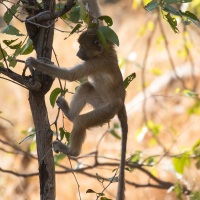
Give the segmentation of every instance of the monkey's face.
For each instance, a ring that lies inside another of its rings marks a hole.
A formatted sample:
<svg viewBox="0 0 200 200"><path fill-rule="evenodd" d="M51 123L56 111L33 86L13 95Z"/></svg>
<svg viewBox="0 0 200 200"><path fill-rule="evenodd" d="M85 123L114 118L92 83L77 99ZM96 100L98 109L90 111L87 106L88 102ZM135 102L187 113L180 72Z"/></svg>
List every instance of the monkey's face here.
<svg viewBox="0 0 200 200"><path fill-rule="evenodd" d="M77 51L77 56L81 59L86 61L94 58L98 58L102 53L104 49L103 48L103 47L99 41L97 35L95 34L88 34L86 30L85 32L81 34L78 40L79 44L80 44L79 49L78 53Z"/></svg>

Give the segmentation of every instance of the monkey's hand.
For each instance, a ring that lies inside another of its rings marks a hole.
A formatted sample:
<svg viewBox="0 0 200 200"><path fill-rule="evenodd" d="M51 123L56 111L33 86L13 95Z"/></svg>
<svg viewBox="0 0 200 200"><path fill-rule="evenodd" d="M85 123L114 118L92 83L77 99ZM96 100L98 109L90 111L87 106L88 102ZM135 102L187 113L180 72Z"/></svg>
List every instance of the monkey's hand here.
<svg viewBox="0 0 200 200"><path fill-rule="evenodd" d="M79 154L79 153L71 151L70 146L68 145L63 144L61 141L55 140L57 141L55 141L52 143L54 151L57 153L61 152L67 155L72 156L78 156Z"/></svg>
<svg viewBox="0 0 200 200"><path fill-rule="evenodd" d="M36 61L36 59L32 57L30 57L26 59L25 63L25 67L32 67Z"/></svg>

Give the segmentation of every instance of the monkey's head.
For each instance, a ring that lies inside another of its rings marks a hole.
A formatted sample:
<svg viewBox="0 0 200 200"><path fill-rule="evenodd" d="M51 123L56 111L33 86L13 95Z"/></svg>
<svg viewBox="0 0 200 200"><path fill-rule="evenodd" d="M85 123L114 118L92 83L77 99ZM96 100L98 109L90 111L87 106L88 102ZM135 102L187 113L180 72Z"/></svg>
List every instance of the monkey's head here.
<svg viewBox="0 0 200 200"><path fill-rule="evenodd" d="M80 45L79 47L79 51L77 52L77 56L81 59L86 61L89 60L97 58L101 56L105 51L105 49L99 40L97 35L96 32L97 31L86 30L88 31L83 32L79 37L78 41Z"/></svg>

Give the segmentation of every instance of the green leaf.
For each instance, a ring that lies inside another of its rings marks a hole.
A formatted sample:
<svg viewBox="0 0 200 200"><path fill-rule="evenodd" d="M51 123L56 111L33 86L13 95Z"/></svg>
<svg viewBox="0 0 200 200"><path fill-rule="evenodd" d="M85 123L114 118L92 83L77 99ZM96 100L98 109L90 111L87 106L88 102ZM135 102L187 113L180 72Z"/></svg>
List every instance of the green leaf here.
<svg viewBox="0 0 200 200"><path fill-rule="evenodd" d="M98 28L97 33L97 35L99 40L105 49L108 49L108 45L104 35Z"/></svg>
<svg viewBox="0 0 200 200"><path fill-rule="evenodd" d="M98 19L103 21L104 20L108 26L112 26L113 24L112 18L108 16L102 16L98 17Z"/></svg>
<svg viewBox="0 0 200 200"><path fill-rule="evenodd" d="M65 138L69 144L70 137L70 133L64 130L64 128L59 128L60 134L60 138L62 141L65 136Z"/></svg>
<svg viewBox="0 0 200 200"><path fill-rule="evenodd" d="M7 60L9 63L10 68L11 67L15 67L17 63L16 58L15 56L9 56Z"/></svg>
<svg viewBox="0 0 200 200"><path fill-rule="evenodd" d="M114 129L120 128L120 127L119 123L114 123Z"/></svg>
<svg viewBox="0 0 200 200"><path fill-rule="evenodd" d="M198 139L196 143L195 143L192 148L193 152L196 148L200 147L200 139Z"/></svg>
<svg viewBox="0 0 200 200"><path fill-rule="evenodd" d="M89 17L85 7L83 3L82 2L81 0L80 5L80 17L87 25L89 22Z"/></svg>
<svg viewBox="0 0 200 200"><path fill-rule="evenodd" d="M19 36L23 36L24 35L20 33L18 29L11 25L8 25L4 27L1 32L2 33L13 35Z"/></svg>
<svg viewBox="0 0 200 200"><path fill-rule="evenodd" d="M187 17L187 19L188 19L192 22L199 27L200 27L200 22L198 18L196 17L197 16L192 13L188 11L184 12L180 12L182 11L179 12L183 15L181 16Z"/></svg>
<svg viewBox="0 0 200 200"><path fill-rule="evenodd" d="M103 34L104 38L112 43L117 45L118 47L119 45L119 40L117 34L110 28L106 26L103 26L99 27L98 31L99 31Z"/></svg>
<svg viewBox="0 0 200 200"><path fill-rule="evenodd" d="M200 198L200 191L192 191L192 193L190 195L190 200L199 200Z"/></svg>
<svg viewBox="0 0 200 200"><path fill-rule="evenodd" d="M118 182L119 181L119 177L115 175L116 176L106 179L111 182L113 182L111 183ZM118 169L113 170L116 171Z"/></svg>
<svg viewBox="0 0 200 200"><path fill-rule="evenodd" d="M200 113L200 101L198 100L197 100L194 105L193 105L189 108L187 112L188 112L189 115L193 114L197 114L196 115Z"/></svg>
<svg viewBox="0 0 200 200"><path fill-rule="evenodd" d="M0 67L1 67L5 68L4 64L2 63L4 62L0 62ZM0 111L0 113L1 113L1 112Z"/></svg>
<svg viewBox="0 0 200 200"><path fill-rule="evenodd" d="M159 5L159 1L156 1L154 0L150 2L144 7L147 11L152 11L153 10Z"/></svg>
<svg viewBox="0 0 200 200"><path fill-rule="evenodd" d="M111 136L112 135L117 139L121 139L121 138L114 129L110 129L109 132L110 134L111 132Z"/></svg>
<svg viewBox="0 0 200 200"><path fill-rule="evenodd" d="M62 153L59 154L54 156L54 162L57 163L62 160L66 157L66 155Z"/></svg>
<svg viewBox="0 0 200 200"><path fill-rule="evenodd" d="M169 14L165 15L166 18L171 27L175 33L178 33L179 31L177 27L177 22L175 18L172 18L170 14L168 13Z"/></svg>
<svg viewBox="0 0 200 200"><path fill-rule="evenodd" d="M187 3L193 1L191 0L164 0L167 4L171 4L180 3Z"/></svg>
<svg viewBox="0 0 200 200"><path fill-rule="evenodd" d="M198 21L200 20L196 17L197 16L192 13L188 11L184 12L180 11L180 13L184 16L194 20Z"/></svg>
<svg viewBox="0 0 200 200"><path fill-rule="evenodd" d="M102 183L104 182L104 179L97 174L99 173L96 173L96 177L99 182Z"/></svg>
<svg viewBox="0 0 200 200"><path fill-rule="evenodd" d="M80 19L80 6L75 6L77 7L73 7L70 12L69 16L69 20L73 22L73 23L77 23Z"/></svg>
<svg viewBox="0 0 200 200"><path fill-rule="evenodd" d="M1 61L4 57L3 56L7 57L6 56L8 55L6 51L5 51L3 48L1 52L0 50L0 59ZM2 53L3 50L3 55Z"/></svg>
<svg viewBox="0 0 200 200"><path fill-rule="evenodd" d="M76 25L73 29L69 35L71 35L81 28L82 25L80 24L76 24Z"/></svg>
<svg viewBox="0 0 200 200"><path fill-rule="evenodd" d="M174 15L181 16L181 14L178 10L171 6L167 4L163 4L162 9L165 11Z"/></svg>
<svg viewBox="0 0 200 200"><path fill-rule="evenodd" d="M142 153L141 151L136 151L135 153L131 155L131 157L130 161L134 163L139 163L140 159L141 159Z"/></svg>
<svg viewBox="0 0 200 200"><path fill-rule="evenodd" d="M105 197L101 197L100 200L112 200L112 199Z"/></svg>
<svg viewBox="0 0 200 200"><path fill-rule="evenodd" d="M18 38L14 40L3 40L3 43L7 46L12 49L16 49L21 47L22 42L17 43L19 44L11 45L12 44L16 41L18 40Z"/></svg>
<svg viewBox="0 0 200 200"><path fill-rule="evenodd" d="M9 10L8 8L4 15L4 20L8 25L10 23L13 17L13 15L15 15L19 6L19 4L15 4L17 5L13 5Z"/></svg>
<svg viewBox="0 0 200 200"><path fill-rule="evenodd" d="M62 11L65 5L66 4L62 3L59 1L58 5L57 3L55 8L56 12Z"/></svg>
<svg viewBox="0 0 200 200"><path fill-rule="evenodd" d="M34 49L33 44L33 43L31 39L28 39L27 43L21 48L21 53L19 54L24 55L30 54Z"/></svg>
<svg viewBox="0 0 200 200"><path fill-rule="evenodd" d="M56 88L51 92L50 97L50 102L52 107L56 106L55 105L56 100L58 95L62 93L60 92L62 92L60 88Z"/></svg>
<svg viewBox="0 0 200 200"><path fill-rule="evenodd" d="M181 173L179 174L183 174L185 166L189 166L190 164L190 159L188 153L183 153L185 154L181 155L181 157L174 157L173 160L173 164L176 172Z"/></svg>
<svg viewBox="0 0 200 200"><path fill-rule="evenodd" d="M198 96L198 93L195 92L190 90L184 90L183 93L183 95L187 97L194 98Z"/></svg>
<svg viewBox="0 0 200 200"><path fill-rule="evenodd" d="M152 135L158 135L160 132L161 126L159 124L155 124L153 121L149 120L147 123L147 126L149 130L154 134Z"/></svg>
<svg viewBox="0 0 200 200"><path fill-rule="evenodd" d="M95 190L89 189L85 192L88 193L97 193L94 191Z"/></svg>
<svg viewBox="0 0 200 200"><path fill-rule="evenodd" d="M133 80L134 79L136 78L136 73L134 73L130 74L123 82L125 90L128 86Z"/></svg>

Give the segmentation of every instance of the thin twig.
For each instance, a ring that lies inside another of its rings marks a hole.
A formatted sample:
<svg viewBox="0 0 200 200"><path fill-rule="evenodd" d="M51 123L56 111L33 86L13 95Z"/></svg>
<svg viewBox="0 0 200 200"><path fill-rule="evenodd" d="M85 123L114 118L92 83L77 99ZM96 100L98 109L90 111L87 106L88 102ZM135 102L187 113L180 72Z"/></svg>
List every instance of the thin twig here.
<svg viewBox="0 0 200 200"><path fill-rule="evenodd" d="M69 157L70 156L67 156L69 161L70 165L72 171L71 171L74 177L78 187L79 199L81 200L80 187L79 183L77 179L74 171L73 170L71 161Z"/></svg>
<svg viewBox="0 0 200 200"><path fill-rule="evenodd" d="M0 120L1 119L9 123L13 126L15 125L9 120L5 118L0 116ZM1 78L1 77L0 76L0 78Z"/></svg>
<svg viewBox="0 0 200 200"><path fill-rule="evenodd" d="M160 14L158 18L159 25L161 32L162 36L163 35L165 47L168 55L169 61L176 77L177 79L178 80L179 80L183 87L183 88L187 88L186 87L184 80L180 78L176 71L176 68L173 60L172 57L169 47L168 40L167 42L167 37L164 30L161 19L161 18Z"/></svg>
<svg viewBox="0 0 200 200"><path fill-rule="evenodd" d="M26 89L29 89L27 87L21 84L20 84L17 82L10 79L6 78L0 76L0 79L3 79L11 82L22 87Z"/></svg>

